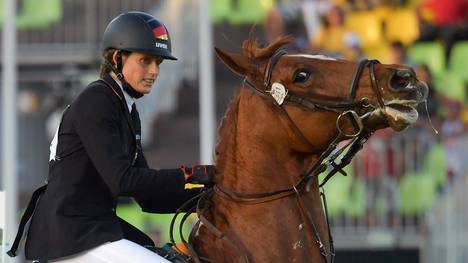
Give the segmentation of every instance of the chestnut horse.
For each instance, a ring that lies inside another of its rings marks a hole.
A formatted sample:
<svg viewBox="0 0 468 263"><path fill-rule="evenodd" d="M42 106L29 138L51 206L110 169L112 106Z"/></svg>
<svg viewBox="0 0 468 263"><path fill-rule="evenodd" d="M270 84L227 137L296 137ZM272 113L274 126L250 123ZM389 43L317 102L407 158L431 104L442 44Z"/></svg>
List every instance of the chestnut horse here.
<svg viewBox="0 0 468 263"><path fill-rule="evenodd" d="M292 38L282 37L264 48L257 47L256 41L251 39L243 43L243 54L235 54L216 49L217 56L234 72L246 78L232 101L219 129L219 139L216 150L216 184L208 196L200 199L198 209L200 221L193 229L190 238L191 247L198 257L193 258L197 262L328 262L333 260L333 245L322 203L317 175L328 167L334 174L350 161L344 159L341 166L335 162L337 144L343 140L356 142L351 147L352 154L348 154L349 160L374 130L390 126L398 132L417 120L418 115L414 107L427 97L427 86L422 82L418 81L413 70L402 65L384 65L372 60L367 60L357 63L317 56L301 54L288 54L281 50L282 46L290 42Z"/></svg>

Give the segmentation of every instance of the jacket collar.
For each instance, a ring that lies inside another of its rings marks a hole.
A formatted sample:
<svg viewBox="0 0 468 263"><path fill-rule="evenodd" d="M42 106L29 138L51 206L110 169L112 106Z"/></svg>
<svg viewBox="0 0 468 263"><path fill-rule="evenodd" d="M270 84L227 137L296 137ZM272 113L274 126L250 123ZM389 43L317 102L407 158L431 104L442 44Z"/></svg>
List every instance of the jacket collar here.
<svg viewBox="0 0 468 263"><path fill-rule="evenodd" d="M136 131L132 118L128 109L128 107L125 96L124 95L122 90L117 82L108 74L107 74L102 77L103 82L108 86L119 99L121 105L121 109L123 110L125 117L135 139L136 139L137 136ZM138 134L138 136L142 136L140 135Z"/></svg>

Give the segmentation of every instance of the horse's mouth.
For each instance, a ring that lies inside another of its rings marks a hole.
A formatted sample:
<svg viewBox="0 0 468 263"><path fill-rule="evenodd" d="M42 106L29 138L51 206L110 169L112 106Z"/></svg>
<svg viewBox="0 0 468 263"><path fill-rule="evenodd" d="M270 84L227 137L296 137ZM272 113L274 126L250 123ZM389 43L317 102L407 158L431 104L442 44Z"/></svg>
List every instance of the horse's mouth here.
<svg viewBox="0 0 468 263"><path fill-rule="evenodd" d="M428 91L427 84L416 79L412 80L411 77L415 72L402 70L404 71L399 71L392 77L389 85L390 89L395 91L399 96L386 101L385 104L384 109L381 110L381 114L385 117L388 125L395 131L400 131L415 123L418 118L418 113L416 109L416 106L427 99ZM407 75L406 78L401 77Z"/></svg>
<svg viewBox="0 0 468 263"><path fill-rule="evenodd" d="M390 102L385 103L385 107L377 109L372 112L367 120L371 123L373 123L378 126L382 125L391 127L395 131L401 131L413 124L417 121L418 117L418 111L414 108L420 103L412 100L395 100Z"/></svg>
<svg viewBox="0 0 468 263"><path fill-rule="evenodd" d="M386 104L383 112L387 120L389 125L392 129L396 131L400 131L406 128L410 125L415 123L418 118L418 111L414 108L418 103L392 103Z"/></svg>

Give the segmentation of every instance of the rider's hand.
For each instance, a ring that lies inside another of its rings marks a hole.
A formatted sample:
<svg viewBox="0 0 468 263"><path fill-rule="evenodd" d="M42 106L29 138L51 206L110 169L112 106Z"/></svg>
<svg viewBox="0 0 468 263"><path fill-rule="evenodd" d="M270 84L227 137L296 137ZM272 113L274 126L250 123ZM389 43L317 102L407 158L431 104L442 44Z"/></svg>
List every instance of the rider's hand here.
<svg viewBox="0 0 468 263"><path fill-rule="evenodd" d="M183 165L180 167L184 174L186 183L195 184L202 184L206 186L209 186L214 184L214 176L215 166L213 165L198 165L191 167L187 167Z"/></svg>

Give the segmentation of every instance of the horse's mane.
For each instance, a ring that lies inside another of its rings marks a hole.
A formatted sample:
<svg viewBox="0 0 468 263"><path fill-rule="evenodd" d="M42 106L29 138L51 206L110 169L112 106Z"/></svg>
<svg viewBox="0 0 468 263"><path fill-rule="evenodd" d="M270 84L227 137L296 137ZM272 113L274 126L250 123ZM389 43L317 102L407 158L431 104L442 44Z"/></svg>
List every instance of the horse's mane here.
<svg viewBox="0 0 468 263"><path fill-rule="evenodd" d="M239 107L240 95L239 90L234 96L229 105L222 120L218 130L218 140L215 153L217 171L223 171L223 175L230 174L232 171L224 171L228 161L235 161L236 158L234 148L236 141L237 116ZM294 37L288 36L284 36L278 38L267 46L262 48L259 47L258 40L251 34L249 38L243 42L242 47L244 55L251 61L256 61L268 59L281 47L292 42ZM255 63L252 63L252 67L257 69Z"/></svg>
<svg viewBox="0 0 468 263"><path fill-rule="evenodd" d="M218 130L218 141L216 146L215 155L216 160L215 160L217 171L223 171L223 175L230 172L224 170L225 167L230 160L235 160L236 156L231 155L235 155L234 146L236 142L237 115L239 107L240 96L239 91L237 91L230 103L222 120Z"/></svg>
<svg viewBox="0 0 468 263"><path fill-rule="evenodd" d="M250 38L243 42L242 47L245 56L252 60L261 60L270 58L274 53L277 50L281 47L288 44L292 42L294 38L291 36L283 36L279 37L267 46L263 48L259 48L258 39L251 34Z"/></svg>

